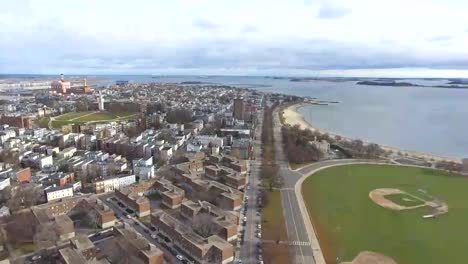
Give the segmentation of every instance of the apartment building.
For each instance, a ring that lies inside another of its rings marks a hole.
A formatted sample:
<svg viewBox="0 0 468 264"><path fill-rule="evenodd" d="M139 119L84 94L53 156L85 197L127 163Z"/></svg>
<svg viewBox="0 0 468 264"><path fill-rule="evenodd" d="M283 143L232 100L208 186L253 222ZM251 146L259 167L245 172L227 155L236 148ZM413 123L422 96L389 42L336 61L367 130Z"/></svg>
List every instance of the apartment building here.
<svg viewBox="0 0 468 264"><path fill-rule="evenodd" d="M149 264L164 264L164 256L163 252L145 238L131 227L127 225L122 228L118 227L114 227L113 232L115 244L116 242L119 246L117 247L124 250L126 255L138 259L138 263Z"/></svg>
<svg viewBox="0 0 468 264"><path fill-rule="evenodd" d="M206 238L203 237L194 232L191 227L186 225L175 217L161 211L151 214L151 224L166 236L170 238L172 242L180 248L187 254L194 258L199 263L205 263L224 264L232 262L234 259L234 246L217 235L213 235Z"/></svg>
<svg viewBox="0 0 468 264"><path fill-rule="evenodd" d="M180 208L181 215L188 219L192 220L196 218L196 216L203 213L212 216L212 224L218 227L219 231L217 235L224 239L228 241L232 241L237 239L237 229L239 222L239 213L231 211L226 211L206 201L201 201L195 202L188 200L183 202Z"/></svg>
<svg viewBox="0 0 468 264"><path fill-rule="evenodd" d="M117 199L118 199L124 204L135 212L138 217L143 217L151 214L151 207L149 199L142 195L140 195L132 190L132 188L126 187L115 192Z"/></svg>
<svg viewBox="0 0 468 264"><path fill-rule="evenodd" d="M58 186L54 185L54 186L44 189L45 193L47 202L48 202L61 199L68 197L72 197L74 193L73 186L69 185L62 186Z"/></svg>
<svg viewBox="0 0 468 264"><path fill-rule="evenodd" d="M96 194L97 193L101 193L112 192L116 190L119 190L136 182L136 178L135 175L116 175L118 176L108 177L103 177L97 178L93 180L92 187Z"/></svg>

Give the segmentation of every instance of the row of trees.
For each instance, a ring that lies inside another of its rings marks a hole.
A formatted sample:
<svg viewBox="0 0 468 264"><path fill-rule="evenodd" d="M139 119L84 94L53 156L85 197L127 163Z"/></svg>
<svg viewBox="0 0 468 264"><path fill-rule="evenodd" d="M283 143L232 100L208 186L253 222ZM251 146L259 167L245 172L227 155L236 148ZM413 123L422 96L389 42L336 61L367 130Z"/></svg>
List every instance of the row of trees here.
<svg viewBox="0 0 468 264"><path fill-rule="evenodd" d="M275 156L274 135L273 124L273 107L267 107L264 112L263 124L262 131L262 148L263 158L260 175L263 183L267 184L270 191L271 191L275 188L279 188L283 186L284 182L279 172L279 167L276 163Z"/></svg>
<svg viewBox="0 0 468 264"><path fill-rule="evenodd" d="M316 138L321 140L326 138L325 137L308 129L303 130L298 126L294 126L292 127L287 125L282 127L282 134L285 153L289 161L293 163L304 163L308 162L317 161L324 157L324 153L318 149L315 145L309 143Z"/></svg>
<svg viewBox="0 0 468 264"><path fill-rule="evenodd" d="M173 123L184 124L188 123L192 121L192 111L191 111L187 109L181 109L173 109L167 112L166 117L166 121L169 123Z"/></svg>
<svg viewBox="0 0 468 264"><path fill-rule="evenodd" d="M309 143L316 139L320 141L324 140L331 144L336 146L342 150L349 158L377 159L387 154L378 144L371 143L366 144L361 140L352 140L344 139L339 136L331 136L326 133L322 133L308 129L301 129L299 125L292 126L286 125L282 127L283 142L286 154L290 162L297 163L302 163L314 161L317 161L323 158L324 154L312 144Z"/></svg>

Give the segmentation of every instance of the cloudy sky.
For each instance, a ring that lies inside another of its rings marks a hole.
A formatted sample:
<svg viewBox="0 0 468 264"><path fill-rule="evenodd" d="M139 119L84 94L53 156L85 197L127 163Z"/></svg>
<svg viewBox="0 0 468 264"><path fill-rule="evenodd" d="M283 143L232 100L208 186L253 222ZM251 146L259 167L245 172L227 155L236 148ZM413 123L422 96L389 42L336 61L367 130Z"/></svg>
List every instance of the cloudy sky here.
<svg viewBox="0 0 468 264"><path fill-rule="evenodd" d="M59 0L2 1L0 12L0 73L74 73L97 74L119 73L140 74L215 74L238 75L310 75L363 76L468 77L468 0L230 0Z"/></svg>

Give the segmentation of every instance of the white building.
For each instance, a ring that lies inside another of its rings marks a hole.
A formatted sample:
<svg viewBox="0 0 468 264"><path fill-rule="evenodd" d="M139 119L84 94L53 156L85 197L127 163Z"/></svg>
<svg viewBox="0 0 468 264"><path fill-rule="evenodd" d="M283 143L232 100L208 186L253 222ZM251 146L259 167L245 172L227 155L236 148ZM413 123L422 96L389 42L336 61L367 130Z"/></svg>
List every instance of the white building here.
<svg viewBox="0 0 468 264"><path fill-rule="evenodd" d="M222 138L215 136L208 136L200 135L195 137L195 140L199 142L205 147L210 143L213 145L216 145L222 148L224 143L224 138Z"/></svg>
<svg viewBox="0 0 468 264"><path fill-rule="evenodd" d="M170 158L171 158L173 154L173 150L172 147L166 146L167 147L163 147L160 151L160 159L164 161L170 160Z"/></svg>
<svg viewBox="0 0 468 264"><path fill-rule="evenodd" d="M136 182L136 178L135 175L123 175L125 176L121 176L111 177L96 181L94 184L96 193L102 193L115 191L132 184Z"/></svg>
<svg viewBox="0 0 468 264"><path fill-rule="evenodd" d="M195 143L189 142L186 147L186 151L189 152L197 153L201 151L203 147L202 144Z"/></svg>
<svg viewBox="0 0 468 264"><path fill-rule="evenodd" d="M155 175L155 168L153 164L153 159L154 158L150 157L146 159L143 159L133 160L133 171L135 175L135 176L139 177L140 180L146 180L154 177Z"/></svg>
<svg viewBox="0 0 468 264"><path fill-rule="evenodd" d="M69 185L65 186L50 187L46 189L45 190L45 191L47 202L64 198L68 197L72 197L74 192L73 190L73 186Z"/></svg>
<svg viewBox="0 0 468 264"><path fill-rule="evenodd" d="M315 137L314 141L309 142L322 152L326 154L327 153L329 153L330 149L330 144L325 140L317 141Z"/></svg>
<svg viewBox="0 0 468 264"><path fill-rule="evenodd" d="M10 186L10 178L8 177L1 177L0 180L0 190L2 190L9 186Z"/></svg>
<svg viewBox="0 0 468 264"><path fill-rule="evenodd" d="M0 209L0 217L2 217L9 216L10 214L10 209L8 207L4 206L3 205Z"/></svg>
<svg viewBox="0 0 468 264"><path fill-rule="evenodd" d="M43 156L39 158L39 165L40 169L44 169L42 168L53 165L53 159L52 155L48 155L50 156Z"/></svg>
<svg viewBox="0 0 468 264"><path fill-rule="evenodd" d="M62 159L67 159L73 156L74 154L77 150L77 148L75 147L69 147L64 149L58 153L58 157Z"/></svg>
<svg viewBox="0 0 468 264"><path fill-rule="evenodd" d="M100 90L98 100L98 105L99 111L103 111L105 110L104 105L104 98L102 93Z"/></svg>

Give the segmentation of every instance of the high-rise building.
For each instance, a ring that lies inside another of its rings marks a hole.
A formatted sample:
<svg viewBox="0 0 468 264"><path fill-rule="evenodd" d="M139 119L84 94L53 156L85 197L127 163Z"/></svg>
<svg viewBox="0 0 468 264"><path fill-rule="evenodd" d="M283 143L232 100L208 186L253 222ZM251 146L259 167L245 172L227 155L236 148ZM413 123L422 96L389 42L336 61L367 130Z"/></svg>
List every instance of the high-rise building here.
<svg viewBox="0 0 468 264"><path fill-rule="evenodd" d="M103 111L105 110L104 107L104 98L102 93L100 90L98 100L98 105L99 111Z"/></svg>
<svg viewBox="0 0 468 264"><path fill-rule="evenodd" d="M244 117L245 107L243 98L236 98L235 100L234 98L234 103L233 116L234 118L240 120L244 120Z"/></svg>

